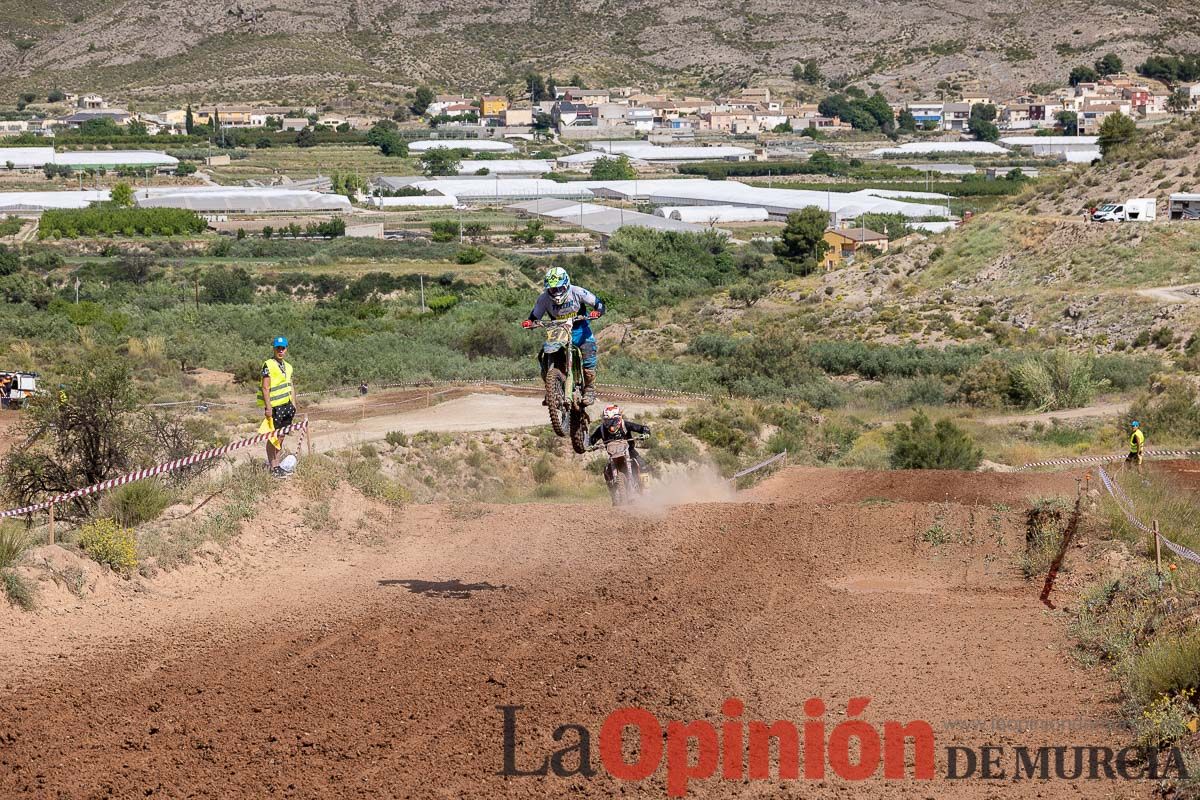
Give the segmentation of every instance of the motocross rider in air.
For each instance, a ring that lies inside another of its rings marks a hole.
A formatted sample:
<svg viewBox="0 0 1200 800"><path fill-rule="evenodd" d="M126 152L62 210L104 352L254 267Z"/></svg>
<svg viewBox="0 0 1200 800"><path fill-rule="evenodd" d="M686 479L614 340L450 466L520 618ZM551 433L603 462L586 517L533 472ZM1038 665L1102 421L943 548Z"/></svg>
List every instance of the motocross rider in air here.
<svg viewBox="0 0 1200 800"><path fill-rule="evenodd" d="M628 440L629 456L636 468L639 482L642 475L647 474L647 466L636 450L633 433L649 436L651 432L649 427L635 422L625 420L621 408L616 404L605 407L601 422L588 437L586 446L590 447L601 442L623 439ZM604 477L611 492L613 488L612 466L611 462L605 466Z"/></svg>
<svg viewBox="0 0 1200 800"><path fill-rule="evenodd" d="M560 267L553 267L546 272L543 283L545 290L538 298L528 319L521 324L526 327L548 315L554 320L571 319L585 312L589 306L592 310L585 314L587 319L575 322L572 331L572 343L581 350L584 387L584 405L595 403L595 385L597 361L597 343L589 324L588 319L598 319L605 311L605 305L595 294L581 287L571 285L568 273Z"/></svg>

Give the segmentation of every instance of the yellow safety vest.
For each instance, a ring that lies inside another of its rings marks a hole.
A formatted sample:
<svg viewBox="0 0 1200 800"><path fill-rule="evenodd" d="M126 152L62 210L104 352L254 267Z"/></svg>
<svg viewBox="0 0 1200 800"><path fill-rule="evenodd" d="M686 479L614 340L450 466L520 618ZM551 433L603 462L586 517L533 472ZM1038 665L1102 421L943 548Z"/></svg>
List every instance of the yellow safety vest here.
<svg viewBox="0 0 1200 800"><path fill-rule="evenodd" d="M293 369L289 362L284 361L281 368L279 363L275 358L264 360L264 366L268 369L270 384L270 404L272 408L285 405L292 401L292 377ZM257 403L259 407L264 407L261 384L257 393Z"/></svg>
<svg viewBox="0 0 1200 800"><path fill-rule="evenodd" d="M1130 453L1139 453L1142 451L1142 447L1144 440L1144 435L1140 429L1138 429L1133 431L1130 438Z"/></svg>

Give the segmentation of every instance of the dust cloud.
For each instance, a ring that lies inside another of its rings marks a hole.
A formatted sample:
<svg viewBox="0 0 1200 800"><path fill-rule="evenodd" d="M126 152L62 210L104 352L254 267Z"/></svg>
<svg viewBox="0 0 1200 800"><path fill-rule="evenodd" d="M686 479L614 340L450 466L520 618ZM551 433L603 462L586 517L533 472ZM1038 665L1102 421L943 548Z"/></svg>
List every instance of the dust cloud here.
<svg viewBox="0 0 1200 800"><path fill-rule="evenodd" d="M660 474L658 479L648 483L643 494L631 507L637 511L650 514L661 514L673 506L694 503L731 502L735 500L735 492L732 483L723 478L710 466L668 470Z"/></svg>

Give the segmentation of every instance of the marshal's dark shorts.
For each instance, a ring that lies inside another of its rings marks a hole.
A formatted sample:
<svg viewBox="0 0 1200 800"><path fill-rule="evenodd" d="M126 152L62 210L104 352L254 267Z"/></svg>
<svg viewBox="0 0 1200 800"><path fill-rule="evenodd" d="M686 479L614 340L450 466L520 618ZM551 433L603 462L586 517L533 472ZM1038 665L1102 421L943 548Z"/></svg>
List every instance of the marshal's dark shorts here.
<svg viewBox="0 0 1200 800"><path fill-rule="evenodd" d="M291 425L293 421L296 411L293 403L289 402L281 406L277 406L272 409L273 424L276 430Z"/></svg>

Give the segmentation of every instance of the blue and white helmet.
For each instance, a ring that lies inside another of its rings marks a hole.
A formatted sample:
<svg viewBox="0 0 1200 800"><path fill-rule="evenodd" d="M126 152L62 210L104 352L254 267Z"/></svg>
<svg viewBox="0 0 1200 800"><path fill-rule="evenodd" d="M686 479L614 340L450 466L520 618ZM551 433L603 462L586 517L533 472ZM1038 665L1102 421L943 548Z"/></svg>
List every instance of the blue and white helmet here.
<svg viewBox="0 0 1200 800"><path fill-rule="evenodd" d="M570 288L570 278L568 273L561 267L553 267L546 272L543 280L544 288L554 301L556 305L561 304L565 300Z"/></svg>

